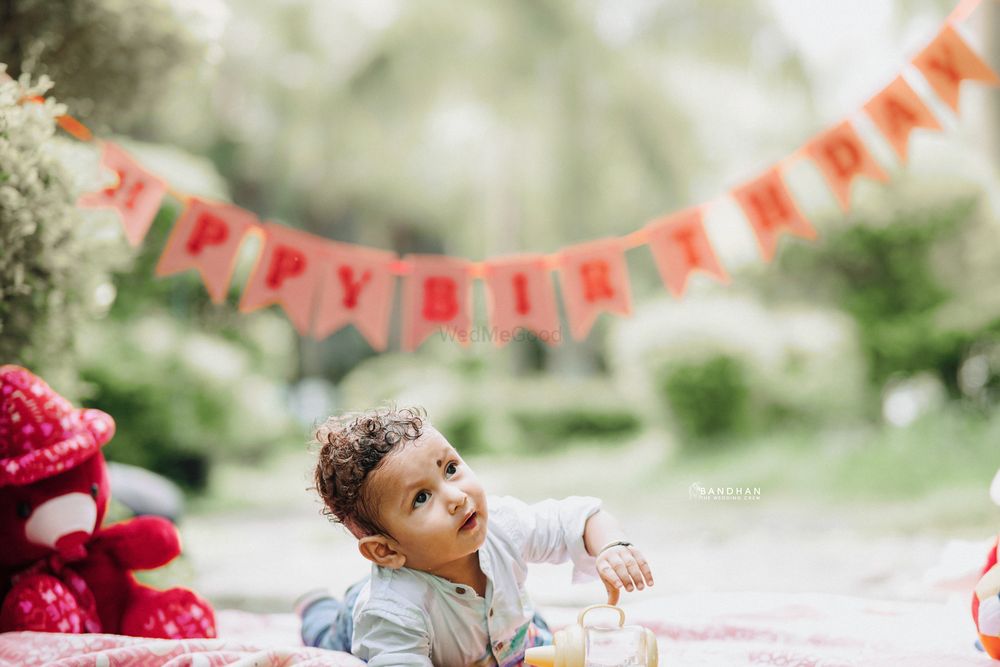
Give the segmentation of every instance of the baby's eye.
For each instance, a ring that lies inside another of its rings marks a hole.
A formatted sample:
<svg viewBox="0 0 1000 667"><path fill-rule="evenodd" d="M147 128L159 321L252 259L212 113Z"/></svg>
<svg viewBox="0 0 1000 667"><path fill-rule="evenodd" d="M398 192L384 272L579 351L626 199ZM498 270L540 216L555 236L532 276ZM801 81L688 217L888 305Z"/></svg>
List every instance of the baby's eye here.
<svg viewBox="0 0 1000 667"><path fill-rule="evenodd" d="M446 467L445 471L448 476L454 475L457 471L458 467L458 462L450 462Z"/></svg>
<svg viewBox="0 0 1000 667"><path fill-rule="evenodd" d="M413 505L414 508L418 507L426 502L429 498L429 494L425 491L419 491L414 498Z"/></svg>

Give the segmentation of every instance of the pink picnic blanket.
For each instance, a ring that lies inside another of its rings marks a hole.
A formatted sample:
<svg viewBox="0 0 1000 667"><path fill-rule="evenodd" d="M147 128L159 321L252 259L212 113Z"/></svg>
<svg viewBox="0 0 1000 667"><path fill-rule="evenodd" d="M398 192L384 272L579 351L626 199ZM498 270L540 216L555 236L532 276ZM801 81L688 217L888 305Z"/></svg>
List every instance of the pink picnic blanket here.
<svg viewBox="0 0 1000 667"><path fill-rule="evenodd" d="M974 648L974 632L964 594L944 603L890 602L838 596L743 593L735 594L693 594L654 598L626 605L627 623L649 626L659 638L662 667L731 667L768 665L786 667L1000 667ZM364 664L347 654L300 647L296 619L290 615L264 615L227 611L219 612L220 640L165 641L107 635L67 635L32 633L0 634L0 667L51 665L59 667L205 666L230 665L262 667L303 666L353 667ZM546 614L554 626L574 622L576 609L547 609Z"/></svg>

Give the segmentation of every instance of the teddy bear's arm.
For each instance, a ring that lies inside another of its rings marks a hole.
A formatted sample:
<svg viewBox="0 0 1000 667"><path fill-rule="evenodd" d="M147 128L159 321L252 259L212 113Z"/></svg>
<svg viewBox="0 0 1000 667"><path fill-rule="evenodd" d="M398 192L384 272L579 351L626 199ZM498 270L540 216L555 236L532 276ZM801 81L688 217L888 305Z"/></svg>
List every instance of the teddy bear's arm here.
<svg viewBox="0 0 1000 667"><path fill-rule="evenodd" d="M164 518L151 516L141 516L109 526L100 530L95 539L96 543L110 554L125 568L142 570L153 569L168 563L180 554L181 549L179 536L174 525Z"/></svg>

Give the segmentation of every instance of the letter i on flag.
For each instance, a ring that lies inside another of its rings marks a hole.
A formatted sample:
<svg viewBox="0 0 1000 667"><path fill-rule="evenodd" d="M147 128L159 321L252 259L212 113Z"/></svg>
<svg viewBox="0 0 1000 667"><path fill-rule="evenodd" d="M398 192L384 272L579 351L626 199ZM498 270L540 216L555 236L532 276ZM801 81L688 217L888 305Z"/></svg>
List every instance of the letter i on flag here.
<svg viewBox="0 0 1000 667"><path fill-rule="evenodd" d="M921 127L933 130L940 130L941 126L933 115L902 77L897 77L893 82L869 101L864 107L880 131L889 142L903 163L907 161L909 136L913 129Z"/></svg>
<svg viewBox="0 0 1000 667"><path fill-rule="evenodd" d="M579 341L586 337L600 313L606 311L625 316L631 313L630 288L627 267L624 255L624 243L622 239L612 238L570 247L560 251L558 259L564 302L572 336Z"/></svg>
<svg viewBox="0 0 1000 667"><path fill-rule="evenodd" d="M495 336L494 341L499 348L505 345L519 326L534 331L546 342L552 344L560 339L555 333L559 327L558 311L550 273L544 255L524 255L492 260L485 263L484 274L490 324L498 332L505 332L508 336Z"/></svg>
<svg viewBox="0 0 1000 667"><path fill-rule="evenodd" d="M958 113L960 83L966 79L978 81L992 85L1000 85L1000 80L990 67L969 47L952 26L947 25L933 42L913 59L913 63L921 72L940 98L954 111Z"/></svg>
<svg viewBox="0 0 1000 667"><path fill-rule="evenodd" d="M471 327L471 314L470 265L468 261L443 256L429 255L410 255L403 259L411 267L404 282L403 319L403 350L414 351L435 329L444 329L454 335L460 344L467 345Z"/></svg>
<svg viewBox="0 0 1000 667"><path fill-rule="evenodd" d="M251 213L236 206L192 198L174 226L156 268L156 276L166 276L194 268L199 271L213 303L220 304L225 298L240 245L246 233L257 226L257 217Z"/></svg>
<svg viewBox="0 0 1000 667"><path fill-rule="evenodd" d="M814 239L818 235L799 210L787 189L777 168L772 168L761 177L733 191L733 196L743 210L755 234L763 259L769 263L775 255L779 235L785 232L809 239Z"/></svg>
<svg viewBox="0 0 1000 667"><path fill-rule="evenodd" d="M681 298L684 294L689 276L693 271L700 269L722 282L728 282L728 276L716 257L704 227L702 211L698 208L694 208L651 222L645 228L649 245L654 257L661 278L675 298Z"/></svg>
<svg viewBox="0 0 1000 667"><path fill-rule="evenodd" d="M115 208L121 220L128 243L134 247L141 243L148 231L159 209L163 197L167 190L167 184L156 175L146 170L118 146L110 142L105 142L100 163L117 175L118 180L116 184L97 192L84 194L79 199L76 205L86 208Z"/></svg>
<svg viewBox="0 0 1000 667"><path fill-rule="evenodd" d="M850 204L850 189L853 179L858 176L865 176L874 180L884 182L888 180L888 176L867 150L857 133L848 121L844 121L835 127L822 134L805 146L805 152L816 163L843 210L848 212Z"/></svg>
<svg viewBox="0 0 1000 667"><path fill-rule="evenodd" d="M353 324L375 350L382 351L387 347L389 325L396 278L390 268L397 259L395 253L342 243L326 242L323 246L324 257L320 280L321 295L313 328L313 337L319 340L324 338L348 324Z"/></svg>
<svg viewBox="0 0 1000 667"><path fill-rule="evenodd" d="M311 325L313 307L324 259L323 249L324 239L274 223L268 223L264 229L265 243L243 293L239 308L241 312L249 312L274 303L280 304L301 336L308 335Z"/></svg>

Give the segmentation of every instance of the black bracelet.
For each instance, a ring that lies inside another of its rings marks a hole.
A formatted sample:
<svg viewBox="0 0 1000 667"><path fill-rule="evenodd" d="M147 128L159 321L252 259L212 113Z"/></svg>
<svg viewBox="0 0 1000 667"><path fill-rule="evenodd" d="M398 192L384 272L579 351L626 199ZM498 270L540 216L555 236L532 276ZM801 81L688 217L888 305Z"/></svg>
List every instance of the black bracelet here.
<svg viewBox="0 0 1000 667"><path fill-rule="evenodd" d="M627 546L625 547L633 546L633 543L627 541L619 540L608 543L599 550L598 555L599 555L608 549L617 546Z"/></svg>

